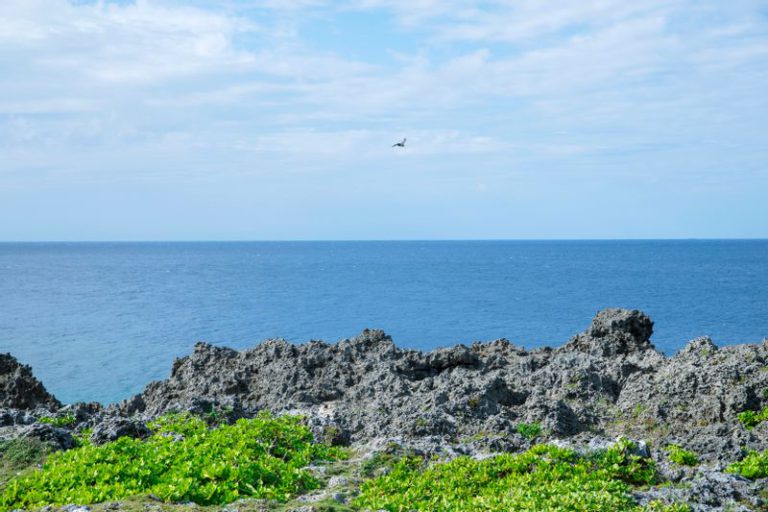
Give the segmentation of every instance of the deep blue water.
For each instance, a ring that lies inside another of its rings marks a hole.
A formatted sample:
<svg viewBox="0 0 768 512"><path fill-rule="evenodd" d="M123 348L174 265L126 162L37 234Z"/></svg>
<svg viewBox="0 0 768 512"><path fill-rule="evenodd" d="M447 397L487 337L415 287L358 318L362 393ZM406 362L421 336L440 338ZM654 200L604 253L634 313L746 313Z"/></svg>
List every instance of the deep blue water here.
<svg viewBox="0 0 768 512"><path fill-rule="evenodd" d="M354 335L366 327L385 329L399 345L421 349L505 337L527 348L560 344L586 327L596 311L611 305L645 310L655 321L654 343L663 351L673 353L694 336L709 335L719 344L759 341L768 336L768 241L544 241L432 242L265 242L243 243L0 243L0 352L8 351L31 366L50 391L64 401L117 401L141 390L149 380L167 377L173 358L189 353L197 339L243 349L269 337L280 337L299 342L314 339L333 341Z"/></svg>

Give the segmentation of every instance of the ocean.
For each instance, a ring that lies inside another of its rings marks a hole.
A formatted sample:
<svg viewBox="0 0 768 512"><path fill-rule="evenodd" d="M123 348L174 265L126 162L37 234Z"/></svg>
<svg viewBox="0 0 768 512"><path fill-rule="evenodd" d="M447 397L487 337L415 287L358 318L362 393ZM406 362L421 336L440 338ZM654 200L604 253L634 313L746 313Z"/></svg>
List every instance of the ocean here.
<svg viewBox="0 0 768 512"><path fill-rule="evenodd" d="M28 365L59 400L114 402L138 393L150 380L168 377L173 358L188 354L197 340L239 349L251 347L267 338L281 337L297 343L317 338L330 342L355 335L365 328L381 328L400 346L423 349L504 338L526 348L558 346L587 327L594 313L605 307L641 308L656 322L652 340L661 351L671 355L692 338L708 334L720 345L760 341L768 335L768 240L683 240L677 241L234 242L166 243L0 243L0 352L9 352Z"/></svg>

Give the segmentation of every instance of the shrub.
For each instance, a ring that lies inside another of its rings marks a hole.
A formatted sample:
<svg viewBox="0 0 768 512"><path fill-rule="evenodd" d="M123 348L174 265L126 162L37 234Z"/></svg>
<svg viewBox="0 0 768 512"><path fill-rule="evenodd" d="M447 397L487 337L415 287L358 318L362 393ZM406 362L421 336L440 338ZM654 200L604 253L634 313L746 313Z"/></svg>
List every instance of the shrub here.
<svg viewBox="0 0 768 512"><path fill-rule="evenodd" d="M654 462L650 459L644 458L636 454L637 447L635 443L628 439L622 438L608 449L594 451L585 457L597 467L603 467L610 468L612 472L612 477L633 485L649 485L657 483L657 475Z"/></svg>
<svg viewBox="0 0 768 512"><path fill-rule="evenodd" d="M529 424L525 423L519 423L516 428L516 430L520 435L529 440L533 440L537 438L541 433L542 429L539 423L533 423Z"/></svg>
<svg viewBox="0 0 768 512"><path fill-rule="evenodd" d="M320 486L314 477L304 468L314 461L342 457L338 449L312 442L312 435L308 428L300 424L300 418L285 416L276 418L263 414L252 420L241 419L232 425L209 428L204 420L186 415L167 416L150 425L155 433L145 441L124 437L101 446L86 444L72 450L51 454L41 470L31 472L9 482L0 496L0 510L6 510L72 503L86 504L119 499L134 495L151 493L166 501L191 501L201 505L229 503L243 497L276 499L283 502L294 494Z"/></svg>
<svg viewBox="0 0 768 512"><path fill-rule="evenodd" d="M752 429L759 424L764 421L768 421L768 406L761 411L745 411L737 415L740 422L748 429Z"/></svg>
<svg viewBox="0 0 768 512"><path fill-rule="evenodd" d="M728 466L727 471L731 473L738 474L746 478L753 479L764 478L768 477L768 450L762 452L750 451L744 459Z"/></svg>
<svg viewBox="0 0 768 512"><path fill-rule="evenodd" d="M549 445L538 445L521 454L505 454L483 460L461 457L449 462L428 464L418 458L405 458L396 463L388 474L365 482L361 488L361 493L353 502L354 506L375 510L448 512L463 510L480 510L488 512L516 510L579 511L637 511L644 510L632 500L630 483L644 483L655 480L655 470L652 462L630 454L631 444L626 443L589 456L582 456L573 451ZM666 506L655 504L647 510L678 512L689 510L685 505Z"/></svg>
<svg viewBox="0 0 768 512"><path fill-rule="evenodd" d="M668 456L671 461L680 465L691 466L695 466L699 464L699 460L697 454L692 451L686 450L675 444L671 444L667 446Z"/></svg>
<svg viewBox="0 0 768 512"><path fill-rule="evenodd" d="M44 424L49 424L53 426L60 427L66 427L74 425L76 423L76 419L74 415L66 415L64 416L51 417L49 416L44 416L38 419L38 422Z"/></svg>

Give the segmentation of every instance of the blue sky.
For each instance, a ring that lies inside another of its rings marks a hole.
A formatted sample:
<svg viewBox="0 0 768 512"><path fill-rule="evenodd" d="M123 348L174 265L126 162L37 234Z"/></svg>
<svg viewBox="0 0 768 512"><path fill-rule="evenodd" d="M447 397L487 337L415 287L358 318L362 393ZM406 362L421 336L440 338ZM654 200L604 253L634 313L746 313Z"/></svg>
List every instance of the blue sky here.
<svg viewBox="0 0 768 512"><path fill-rule="evenodd" d="M420 0L268 0L73 2L62 0L2 0L0 14L0 240L138 240L768 237L768 3L764 1L590 0L572 2ZM404 150L389 147L404 136L409 140Z"/></svg>

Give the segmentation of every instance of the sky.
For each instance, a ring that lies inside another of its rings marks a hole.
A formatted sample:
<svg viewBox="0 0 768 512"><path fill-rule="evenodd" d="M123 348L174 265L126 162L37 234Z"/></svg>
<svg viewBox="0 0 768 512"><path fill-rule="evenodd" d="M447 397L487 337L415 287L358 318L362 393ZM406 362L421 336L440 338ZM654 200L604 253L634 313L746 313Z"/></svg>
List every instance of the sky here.
<svg viewBox="0 0 768 512"><path fill-rule="evenodd" d="M768 229L768 1L674 0L489 1L447 0L147 0L125 1L1 0L0 5L0 240L236 240L654 238L766 238ZM407 136L406 148L390 147Z"/></svg>

